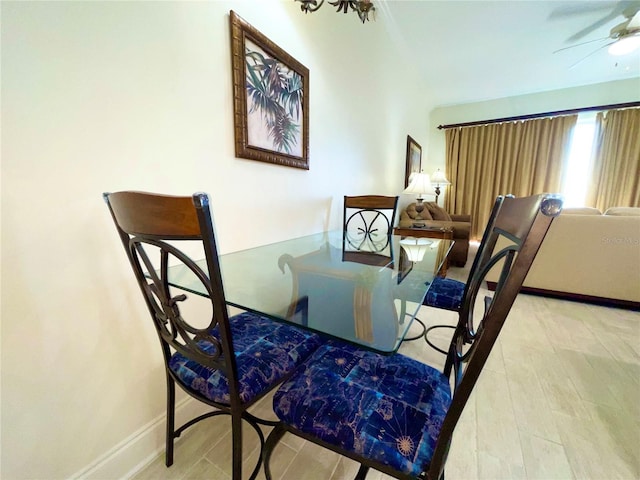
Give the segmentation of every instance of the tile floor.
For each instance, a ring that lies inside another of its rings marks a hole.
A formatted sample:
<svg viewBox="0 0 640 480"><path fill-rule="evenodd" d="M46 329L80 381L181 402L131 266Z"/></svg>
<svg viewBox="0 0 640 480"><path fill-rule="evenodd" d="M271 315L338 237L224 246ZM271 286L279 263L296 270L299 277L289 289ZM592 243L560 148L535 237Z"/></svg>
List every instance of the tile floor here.
<svg viewBox="0 0 640 480"><path fill-rule="evenodd" d="M446 469L446 479L573 479L577 480L640 479L640 313L520 294L456 429ZM230 479L231 445L229 419L218 416L195 426L176 443L175 462L171 468L164 467L164 453L134 476L135 480L153 480ZM274 478L282 480L340 480L354 478L358 465L331 452L287 434L274 452L272 462ZM443 356L419 341L403 343L400 352L437 366L443 365ZM244 477L248 478L258 456L258 441L254 432L248 428L244 437L245 462ZM455 314L423 306L418 317L429 323L455 323ZM255 406L254 413L265 418L273 418L270 396ZM434 330L429 338L446 343L450 330ZM450 268L449 277L466 279L466 270ZM378 480L392 478L372 470L366 480ZM265 479L262 471L257 478Z"/></svg>

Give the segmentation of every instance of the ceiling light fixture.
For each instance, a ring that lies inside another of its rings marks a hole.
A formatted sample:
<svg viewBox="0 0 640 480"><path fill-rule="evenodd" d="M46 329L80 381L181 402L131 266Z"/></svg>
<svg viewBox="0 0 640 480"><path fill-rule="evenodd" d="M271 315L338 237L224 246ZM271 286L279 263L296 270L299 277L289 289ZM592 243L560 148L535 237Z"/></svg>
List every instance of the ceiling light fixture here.
<svg viewBox="0 0 640 480"><path fill-rule="evenodd" d="M369 13L376 12L372 0L337 0L335 1L327 1L331 5L337 7L336 12L348 13L348 8L356 12L363 23L369 20ZM323 4L325 0L294 0L302 3L301 10L306 13L317 11Z"/></svg>
<svg viewBox="0 0 640 480"><path fill-rule="evenodd" d="M621 37L615 42L611 44L608 48L608 53L612 55L619 56L625 55L630 53L634 51L640 47L640 32L637 32Z"/></svg>

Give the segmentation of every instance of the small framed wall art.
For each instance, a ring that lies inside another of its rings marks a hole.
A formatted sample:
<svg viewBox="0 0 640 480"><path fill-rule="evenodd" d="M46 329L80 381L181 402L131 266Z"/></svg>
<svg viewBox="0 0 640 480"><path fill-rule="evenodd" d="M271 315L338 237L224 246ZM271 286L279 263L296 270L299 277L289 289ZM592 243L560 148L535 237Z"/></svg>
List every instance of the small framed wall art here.
<svg viewBox="0 0 640 480"><path fill-rule="evenodd" d="M235 13L230 11L234 112L235 152L238 157L309 170L309 70Z"/></svg>
<svg viewBox="0 0 640 480"><path fill-rule="evenodd" d="M404 184L404 188L408 187L410 179L411 174L415 173L419 173L421 168L421 147L411 136L407 135L406 154L405 186Z"/></svg>

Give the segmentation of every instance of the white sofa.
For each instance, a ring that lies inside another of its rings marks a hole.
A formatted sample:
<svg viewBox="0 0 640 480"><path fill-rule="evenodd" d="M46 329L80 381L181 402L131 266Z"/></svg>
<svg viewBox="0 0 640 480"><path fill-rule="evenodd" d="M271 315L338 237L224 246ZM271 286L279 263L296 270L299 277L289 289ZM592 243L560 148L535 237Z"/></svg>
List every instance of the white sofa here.
<svg viewBox="0 0 640 480"><path fill-rule="evenodd" d="M616 207L607 210L604 214L594 208L566 209L555 219L525 280L521 291L590 302L640 309L640 208ZM495 267L487 278L489 286L493 290L498 277Z"/></svg>

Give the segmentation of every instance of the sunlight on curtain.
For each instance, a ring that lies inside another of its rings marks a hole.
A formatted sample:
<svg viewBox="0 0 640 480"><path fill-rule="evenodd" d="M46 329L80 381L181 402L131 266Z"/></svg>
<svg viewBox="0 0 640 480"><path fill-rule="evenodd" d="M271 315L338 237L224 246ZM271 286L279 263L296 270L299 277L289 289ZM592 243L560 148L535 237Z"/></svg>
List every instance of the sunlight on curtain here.
<svg viewBox="0 0 640 480"><path fill-rule="evenodd" d="M561 191L564 198L564 207L582 207L586 205L585 201L590 178L592 150L594 137L596 132L596 112L580 113L572 135L570 150L565 168L562 190Z"/></svg>
<svg viewBox="0 0 640 480"><path fill-rule="evenodd" d="M603 211L611 207L622 206L640 207L640 108L632 108L598 113L596 120L597 129L595 150L593 166L589 176L593 179L589 186L586 205L598 208Z"/></svg>
<svg viewBox="0 0 640 480"><path fill-rule="evenodd" d="M577 114L556 117L478 126L446 129L446 169L450 174L451 185L445 193L445 204L449 212L459 214L472 214L472 226L470 238L476 240L481 238L495 200L498 195L512 194L516 196L525 196L546 192L561 192L563 164L569 148L572 130L577 121Z"/></svg>

